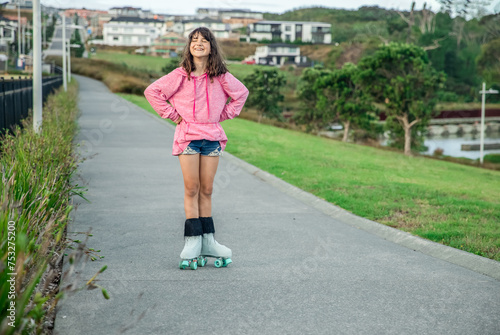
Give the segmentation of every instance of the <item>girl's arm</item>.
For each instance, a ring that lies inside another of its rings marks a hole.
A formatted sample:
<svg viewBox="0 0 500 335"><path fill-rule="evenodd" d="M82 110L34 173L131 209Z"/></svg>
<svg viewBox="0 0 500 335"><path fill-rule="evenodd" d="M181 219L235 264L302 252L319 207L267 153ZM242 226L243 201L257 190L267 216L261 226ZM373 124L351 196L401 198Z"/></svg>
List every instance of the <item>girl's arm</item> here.
<svg viewBox="0 0 500 335"><path fill-rule="evenodd" d="M225 106L220 116L219 122L229 119L231 119L239 115L248 96L249 92L247 88L237 79L231 74L228 72L220 76L220 82L224 90L229 97L231 97L231 101L227 104Z"/></svg>
<svg viewBox="0 0 500 335"><path fill-rule="evenodd" d="M176 121L180 116L173 106L166 101L171 98L178 90L182 81L182 76L178 74L174 71L162 77L154 82L145 89L144 95L155 111L159 114L161 118L167 118Z"/></svg>

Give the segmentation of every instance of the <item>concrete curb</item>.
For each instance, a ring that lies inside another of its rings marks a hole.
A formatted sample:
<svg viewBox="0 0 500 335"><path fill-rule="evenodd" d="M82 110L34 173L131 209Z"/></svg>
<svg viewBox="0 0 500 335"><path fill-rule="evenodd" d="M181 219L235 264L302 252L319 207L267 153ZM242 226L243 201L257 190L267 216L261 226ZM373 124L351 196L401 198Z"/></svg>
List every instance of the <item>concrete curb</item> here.
<svg viewBox="0 0 500 335"><path fill-rule="evenodd" d="M406 232L360 217L296 187L282 180L277 177L254 166L224 151L223 159L224 159L254 175L260 179L270 184L286 194L293 197L333 218L357 228L368 232L384 239L405 247L468 269L488 276L500 281L500 262L496 261L424 239ZM172 129L176 128L175 127L134 104L123 99L133 107L145 113L158 122Z"/></svg>

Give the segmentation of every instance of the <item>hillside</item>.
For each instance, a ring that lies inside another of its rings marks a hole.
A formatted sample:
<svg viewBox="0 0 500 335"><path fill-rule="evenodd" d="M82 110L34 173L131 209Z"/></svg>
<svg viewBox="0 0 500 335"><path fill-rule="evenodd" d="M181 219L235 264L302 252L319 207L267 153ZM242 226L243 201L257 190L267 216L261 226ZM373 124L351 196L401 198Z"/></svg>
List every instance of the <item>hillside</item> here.
<svg viewBox="0 0 500 335"><path fill-rule="evenodd" d="M410 15L410 7L405 13L376 7L362 7L357 10L350 10L322 7L302 8L279 14L265 13L264 18L270 20L297 21L317 21L331 23L332 46L305 45L300 47L302 54L322 63L327 67L338 68L347 62L357 63L363 56L373 53L380 45L394 42L415 44L425 49L430 62L436 70L444 72L447 76L446 89L438 99L444 102L468 102L479 101L480 97L477 92L482 82L486 81L494 88L500 88L500 68L498 64L498 47L500 43L500 14L486 16L466 20L459 16L452 16L443 12L434 12L418 7ZM489 102L500 102L500 96L490 96Z"/></svg>

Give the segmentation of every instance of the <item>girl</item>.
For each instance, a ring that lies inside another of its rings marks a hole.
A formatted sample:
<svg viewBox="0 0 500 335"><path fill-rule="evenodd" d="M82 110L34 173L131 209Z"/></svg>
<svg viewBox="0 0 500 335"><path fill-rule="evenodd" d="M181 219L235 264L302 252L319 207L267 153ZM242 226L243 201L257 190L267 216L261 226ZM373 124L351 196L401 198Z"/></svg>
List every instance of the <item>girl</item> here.
<svg viewBox="0 0 500 335"><path fill-rule="evenodd" d="M248 96L248 90L242 83L229 73L214 35L208 28L200 27L191 32L184 50L180 67L151 84L145 91L146 98L157 113L163 118L169 118L177 124L174 136L173 152L179 159L184 181L184 206L186 217L184 233L185 245L180 255L181 259L179 267L183 269L187 268L196 269L199 261L201 267L206 264L206 257L216 257L215 267L226 266L231 263L232 250L216 242L213 235L215 231L211 211L211 197L214 179L218 165L219 157L227 144L227 138L220 124L224 120L231 119L239 115ZM232 100L226 105L229 96Z"/></svg>

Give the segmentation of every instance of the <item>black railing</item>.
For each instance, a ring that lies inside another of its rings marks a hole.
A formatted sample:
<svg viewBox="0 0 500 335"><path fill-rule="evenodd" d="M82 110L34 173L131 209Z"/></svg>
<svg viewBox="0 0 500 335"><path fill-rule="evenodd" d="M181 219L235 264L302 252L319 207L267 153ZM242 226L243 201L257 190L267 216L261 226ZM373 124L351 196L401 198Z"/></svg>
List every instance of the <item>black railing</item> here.
<svg viewBox="0 0 500 335"><path fill-rule="evenodd" d="M33 100L32 79L14 79L12 76L9 80L2 77L0 80L0 134L4 134L6 130L12 129L16 125L20 125L22 120L27 117L33 105ZM62 76L56 76L54 77L45 77L42 79L43 85L42 92L44 104L49 94L62 85Z"/></svg>

